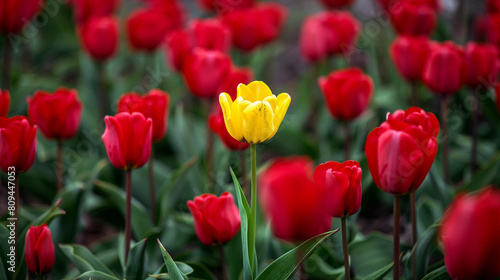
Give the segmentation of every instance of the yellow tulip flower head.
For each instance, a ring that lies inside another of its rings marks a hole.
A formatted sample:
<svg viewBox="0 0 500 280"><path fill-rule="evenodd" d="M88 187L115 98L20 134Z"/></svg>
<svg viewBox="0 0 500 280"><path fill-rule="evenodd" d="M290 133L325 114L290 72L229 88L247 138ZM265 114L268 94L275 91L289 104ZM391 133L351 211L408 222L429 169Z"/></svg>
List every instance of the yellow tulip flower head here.
<svg viewBox="0 0 500 280"><path fill-rule="evenodd" d="M237 98L233 101L228 93L220 93L219 100L223 113L226 127L230 135L235 139L239 141L245 141L251 144L255 144L263 142L273 137L276 133L285 115L291 101L290 96L286 93L279 94L278 97L274 96L269 88L264 82L258 81L254 81L247 85L240 83L237 88Z"/></svg>

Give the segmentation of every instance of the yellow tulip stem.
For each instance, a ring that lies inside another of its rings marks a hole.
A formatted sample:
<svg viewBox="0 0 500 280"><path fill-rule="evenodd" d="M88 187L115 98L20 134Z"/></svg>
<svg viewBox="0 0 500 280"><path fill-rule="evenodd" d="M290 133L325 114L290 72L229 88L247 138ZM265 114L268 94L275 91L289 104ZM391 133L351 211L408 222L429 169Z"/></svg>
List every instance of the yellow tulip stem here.
<svg viewBox="0 0 500 280"><path fill-rule="evenodd" d="M251 212L249 222L249 231L248 235L249 237L248 242L249 258L251 270L253 271L254 258L255 252L255 243L256 221L257 199L256 176L256 147L255 143L250 145L251 159Z"/></svg>

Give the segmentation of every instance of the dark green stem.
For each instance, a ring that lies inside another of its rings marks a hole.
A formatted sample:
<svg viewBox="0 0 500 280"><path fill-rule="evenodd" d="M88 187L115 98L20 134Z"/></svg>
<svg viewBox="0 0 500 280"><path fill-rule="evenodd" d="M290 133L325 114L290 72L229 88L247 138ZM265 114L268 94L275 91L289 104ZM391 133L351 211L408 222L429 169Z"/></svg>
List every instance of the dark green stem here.
<svg viewBox="0 0 500 280"><path fill-rule="evenodd" d="M4 36L4 48L3 52L2 71L2 83L1 85L2 89L6 90L10 89L10 82L12 54L12 48L8 38Z"/></svg>
<svg viewBox="0 0 500 280"><path fill-rule="evenodd" d="M250 265L253 271L254 258L255 250L255 242L256 222L257 198L256 175L256 147L255 143L250 145L251 159L251 211L249 223L249 232L248 234L249 238L248 243L249 257Z"/></svg>
<svg viewBox="0 0 500 280"><path fill-rule="evenodd" d="M394 196L394 211L393 209L394 222L393 227L394 225L394 247L393 256L394 260L393 277L394 280L398 280L399 278L399 263L400 247L399 249L400 241L400 200L400 196Z"/></svg>
<svg viewBox="0 0 500 280"><path fill-rule="evenodd" d="M98 91L100 107L99 106L100 110L101 119L105 119L104 118L107 114L110 107L109 104L109 100L107 91L106 87L105 74L105 66L106 66L105 62L97 62L97 73Z"/></svg>
<svg viewBox="0 0 500 280"><path fill-rule="evenodd" d="M412 243L413 247L412 256L412 275L414 280L418 279L417 278L416 269L416 246L418 238L417 233L417 219L416 206L416 202L415 191L410 193L411 212L412 226Z"/></svg>
<svg viewBox="0 0 500 280"><path fill-rule="evenodd" d="M450 99L450 96L445 96L441 101L441 123L443 136L442 153L442 157L444 177L446 184L450 185L449 162L449 142L448 119L448 107Z"/></svg>
<svg viewBox="0 0 500 280"><path fill-rule="evenodd" d="M223 245L220 245L219 248L220 255L221 269L223 271L221 271L223 279L223 280L227 280L227 270L226 266L225 257L224 249Z"/></svg>
<svg viewBox="0 0 500 280"><path fill-rule="evenodd" d="M154 170L154 158L153 143L151 149L151 154L149 160L148 170L149 180L150 201L150 211L151 219L154 226L156 223L156 206L155 191Z"/></svg>
<svg viewBox="0 0 500 280"><path fill-rule="evenodd" d="M350 156L350 151L351 137L349 128L349 124L346 120L345 122L343 122L344 133L345 137L344 142L344 154L345 160L349 160Z"/></svg>
<svg viewBox="0 0 500 280"><path fill-rule="evenodd" d="M350 275L349 260L348 247L347 238L347 234L346 217L342 217L341 220L342 240L344 258L345 278L345 280L350 280Z"/></svg>
<svg viewBox="0 0 500 280"><path fill-rule="evenodd" d="M125 256L124 261L125 259L125 265L127 264L129 252L131 237L131 170L126 170L126 205L125 226Z"/></svg>
<svg viewBox="0 0 500 280"><path fill-rule="evenodd" d="M64 181L63 174L63 144L61 140L58 140L57 143L57 158L56 162L57 180L57 190L58 192L62 190L63 188L63 179Z"/></svg>

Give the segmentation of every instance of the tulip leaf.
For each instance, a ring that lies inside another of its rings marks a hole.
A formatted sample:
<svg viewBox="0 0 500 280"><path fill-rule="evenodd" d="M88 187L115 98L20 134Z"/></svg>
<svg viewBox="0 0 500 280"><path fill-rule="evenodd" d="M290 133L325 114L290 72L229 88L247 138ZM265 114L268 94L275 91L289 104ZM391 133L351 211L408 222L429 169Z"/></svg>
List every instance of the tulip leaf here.
<svg viewBox="0 0 500 280"><path fill-rule="evenodd" d="M149 274L147 279L145 280L160 279L171 279L165 264L164 262L153 274ZM181 272L187 275L191 274L194 272L194 268L193 268L191 263L189 263L175 262L175 263ZM207 278L203 278L205 279L216 280L216 278L213 278L209 277ZM203 266L206 271L207 270L209 270L207 268ZM203 265L198 264L197 263L196 265L201 266ZM193 279L190 276L189 279Z"/></svg>
<svg viewBox="0 0 500 280"><path fill-rule="evenodd" d="M449 275L445 265L442 265L442 266L432 271L425 276L422 280L447 280L452 278Z"/></svg>
<svg viewBox="0 0 500 280"><path fill-rule="evenodd" d="M55 243L70 243L74 242L78 231L81 225L81 213L83 203L82 202L85 191L85 185L81 182L75 182L65 186L62 192L58 193L62 201L59 207L67 213L59 219L55 220L51 227L53 238Z"/></svg>
<svg viewBox="0 0 500 280"><path fill-rule="evenodd" d="M362 279L365 280L383 280L385 276L391 272L393 268L394 264L394 261L386 266L376 271L364 278Z"/></svg>
<svg viewBox="0 0 500 280"><path fill-rule="evenodd" d="M243 191L231 167L230 171L235 186L238 205L239 210L241 219L241 237L243 260L243 280L249 280L253 279L253 274L252 269L250 265L249 255L248 240L248 228L250 208L247 201Z"/></svg>
<svg viewBox="0 0 500 280"><path fill-rule="evenodd" d="M498 152L489 159L474 176L470 179L468 183L467 183L458 190L458 192L469 191L474 191L478 190L487 185L491 184L493 179L497 174L500 167L500 152Z"/></svg>
<svg viewBox="0 0 500 280"><path fill-rule="evenodd" d="M88 271L82 274L78 277L76 278L77 280L80 279L85 280L89 279L96 280L119 280L119 278L103 272L102 271L92 270L93 271Z"/></svg>
<svg viewBox="0 0 500 280"><path fill-rule="evenodd" d="M129 253L127 266L126 273L127 279L144 279L143 275L144 273L145 261L146 243L147 239L143 239L132 246Z"/></svg>
<svg viewBox="0 0 500 280"><path fill-rule="evenodd" d="M352 266L356 268L356 274L361 278L366 277L375 271L386 266L393 261L393 243L392 239L379 233L372 233L365 238L358 241L354 241L349 244L349 254L350 252ZM405 250L401 244L402 248L401 251Z"/></svg>
<svg viewBox="0 0 500 280"><path fill-rule="evenodd" d="M163 258L169 274L171 280L188 280L187 276L181 271L172 258L161 243L159 239L157 239Z"/></svg>
<svg viewBox="0 0 500 280"><path fill-rule="evenodd" d="M437 233L439 226L437 223L430 226L419 238L416 246L412 249L416 251L416 265L417 279L422 279L426 272L427 265L431 259L432 253L436 248L437 237ZM412 260L410 256L406 263L406 271L411 274L412 268Z"/></svg>
<svg viewBox="0 0 500 280"><path fill-rule="evenodd" d="M318 247L331 236L339 231L339 229L320 234L309 239L281 256L265 268L256 278L256 280L263 280L267 279L280 280L285 280L292 276L299 268L302 263L305 262Z"/></svg>
<svg viewBox="0 0 500 280"><path fill-rule="evenodd" d="M132 210L131 208L132 216L131 218L132 230L137 238L143 238L148 237L151 233L152 229L155 230L153 226L149 217L150 216L146 208L138 201L132 196L131 204ZM110 183L98 180L97 179L94 183L98 191L104 193L105 195L121 213L125 216L125 208L126 196L124 191L116 186Z"/></svg>
<svg viewBox="0 0 500 280"><path fill-rule="evenodd" d="M85 247L81 245L77 244L60 244L59 246L62 251L75 266L81 274L87 271L97 270L108 274L113 275L112 271L100 260Z"/></svg>

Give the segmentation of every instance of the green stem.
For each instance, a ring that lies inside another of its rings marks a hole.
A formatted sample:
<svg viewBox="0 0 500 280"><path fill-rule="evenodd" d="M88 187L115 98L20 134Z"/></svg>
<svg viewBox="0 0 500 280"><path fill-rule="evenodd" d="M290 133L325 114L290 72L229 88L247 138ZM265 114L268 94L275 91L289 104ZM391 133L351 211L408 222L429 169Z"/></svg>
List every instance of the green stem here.
<svg viewBox="0 0 500 280"><path fill-rule="evenodd" d="M417 278L416 271L416 251L417 235L416 206L415 191L410 193L411 210L412 226L412 241L413 245L412 258L412 275L414 280L418 279Z"/></svg>
<svg viewBox="0 0 500 280"><path fill-rule="evenodd" d="M107 114L110 107L109 102L108 92L107 92L105 76L105 69L106 65L105 62L99 62L101 61L97 62L97 75L98 91L100 107L99 106L100 110L101 119L105 119L104 118Z"/></svg>
<svg viewBox="0 0 500 280"><path fill-rule="evenodd" d="M393 279L395 280L399 280L399 259L400 251L399 247L400 243L400 234L399 230L400 226L400 200L401 200L400 196L394 196L394 211L393 209L394 222L393 227L394 225L394 243L393 254L394 260Z"/></svg>
<svg viewBox="0 0 500 280"><path fill-rule="evenodd" d="M471 174L474 175L477 169L477 154L478 138L477 127L479 116L479 110L480 112L479 104L479 100L478 95L476 90L473 90L472 96L473 96L476 105L477 105L473 110L472 115L471 136L472 140L471 155Z"/></svg>
<svg viewBox="0 0 500 280"><path fill-rule="evenodd" d="M442 146L442 158L444 177L445 182L449 185L451 183L449 169L449 142L448 119L448 107L450 100L450 96L444 96L441 101L441 118L442 134L444 138Z"/></svg>
<svg viewBox="0 0 500 280"><path fill-rule="evenodd" d="M8 38L5 35L4 40L3 60L2 63L3 63L2 68L2 81L1 88L5 90L11 89L10 88L11 64L12 58L12 48Z"/></svg>
<svg viewBox="0 0 500 280"><path fill-rule="evenodd" d="M63 144L61 140L58 140L57 143L57 160L56 164L57 176L57 191L61 191L63 188Z"/></svg>
<svg viewBox="0 0 500 280"><path fill-rule="evenodd" d="M256 175L256 147L255 143L250 145L251 157L251 212L249 222L249 232L248 234L249 238L248 243L250 267L253 272L254 257L255 251L255 242L256 222L257 198Z"/></svg>
<svg viewBox="0 0 500 280"><path fill-rule="evenodd" d="M345 280L350 280L350 276L349 259L347 237L346 217L342 217L341 220L342 240L344 258L345 278Z"/></svg>
<svg viewBox="0 0 500 280"><path fill-rule="evenodd" d="M223 245L220 245L219 248L220 255L221 269L223 271L221 271L223 279L223 280L227 280L227 271L225 259L224 249Z"/></svg>
<svg viewBox="0 0 500 280"><path fill-rule="evenodd" d="M344 153L345 161L349 160L350 156L350 151L351 137L349 128L349 124L346 120L343 124L345 138L344 141Z"/></svg>
<svg viewBox="0 0 500 280"><path fill-rule="evenodd" d="M412 81L414 82L411 82L411 102L412 106L418 106L418 83L416 81Z"/></svg>
<svg viewBox="0 0 500 280"><path fill-rule="evenodd" d="M154 225L156 222L156 217L155 212L156 214L155 192L154 171L154 158L153 145L152 143L151 153L149 161L148 171L149 179L150 199L150 211L151 219Z"/></svg>
<svg viewBox="0 0 500 280"><path fill-rule="evenodd" d="M125 259L125 265L127 264L130 245L131 237L131 170L129 169L130 170L126 170L126 207L125 228L125 256L124 261Z"/></svg>

